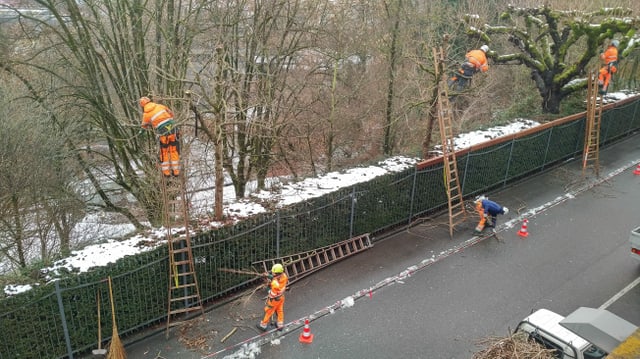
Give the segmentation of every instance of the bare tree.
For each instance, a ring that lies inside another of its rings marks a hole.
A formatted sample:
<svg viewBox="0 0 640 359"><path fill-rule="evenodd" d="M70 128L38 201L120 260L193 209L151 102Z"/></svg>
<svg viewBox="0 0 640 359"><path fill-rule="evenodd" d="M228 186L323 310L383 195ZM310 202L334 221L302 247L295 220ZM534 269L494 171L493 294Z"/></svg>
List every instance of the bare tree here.
<svg viewBox="0 0 640 359"><path fill-rule="evenodd" d="M64 144L64 137L58 135L45 121L33 121L33 117L47 116L33 108L28 97L21 97L27 93L20 85L5 76L4 88L0 88L2 101L0 107L4 121L0 127L0 135L4 139L0 145L0 167L1 171L0 194L0 251L14 266L24 268L36 259L46 263L59 256L69 254L71 233L74 226L84 215L84 202L71 175L76 169Z"/></svg>
<svg viewBox="0 0 640 359"><path fill-rule="evenodd" d="M299 53L308 45L306 41L311 33L310 22L316 7L312 2L274 0L270 1L247 1L218 3L210 8L209 27L206 31L208 35L198 41L199 49L217 49L219 56L203 56L191 90L202 95L202 128L208 139L215 143L221 139L224 146L222 163L227 174L232 180L237 198L246 196L246 184L254 175L258 180L258 188L264 188L268 170L274 160L274 149L296 107L296 97L299 93L290 80L290 74L294 71Z"/></svg>
<svg viewBox="0 0 640 359"><path fill-rule="evenodd" d="M40 71L43 77L54 79L55 88L45 88L29 83L34 101L52 114L50 121L62 131L61 120L73 117L74 121L84 124L83 131L67 137L65 144L74 155L85 176L91 183L101 200L97 205L108 211L120 213L138 228L142 228L141 223L128 206L120 206L113 200L123 191L132 194L144 208L148 219L155 225L161 221L162 198L157 188L159 173L156 167L157 149L152 137L138 135L140 111L136 101L141 95L152 95L156 99L181 99L188 64L190 47L202 2L162 0L151 1L121 0L110 1L34 0L38 6L49 11L52 16L45 20L24 13L23 17L38 24L42 31L37 35L38 51L4 65L16 76L27 67ZM184 103L176 101L170 104L179 111ZM105 183L116 184L117 192L105 187Z"/></svg>

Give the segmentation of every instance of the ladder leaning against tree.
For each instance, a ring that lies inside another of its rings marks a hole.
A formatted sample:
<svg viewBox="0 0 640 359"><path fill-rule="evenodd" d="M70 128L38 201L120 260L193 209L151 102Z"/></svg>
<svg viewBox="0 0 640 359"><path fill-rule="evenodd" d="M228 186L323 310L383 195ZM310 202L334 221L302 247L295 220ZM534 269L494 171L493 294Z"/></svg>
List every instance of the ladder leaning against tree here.
<svg viewBox="0 0 640 359"><path fill-rule="evenodd" d="M183 167L178 177L165 177L160 171L163 201L163 223L166 230L166 235L169 257L169 277L167 327L166 335L168 339L171 320L174 315L183 314L195 311L200 311L204 314L203 306L196 274L190 238L188 202L186 194L186 180L185 175L187 168ZM184 226L184 235L178 235L174 237L173 229L177 225Z"/></svg>
<svg viewBox="0 0 640 359"><path fill-rule="evenodd" d="M596 176L599 176L599 151L600 133L602 113L603 103L603 96L598 94L598 72L594 70L589 72L587 86L587 106L584 145L583 158L583 166L582 173L584 178L587 167L593 167Z"/></svg>
<svg viewBox="0 0 640 359"><path fill-rule="evenodd" d="M438 80L438 90L436 108L440 132L442 146L445 183L448 201L449 221L449 227L450 237L453 238L453 231L455 226L466 219L466 212L458 174L457 163L455 152L455 137L453 131L453 112L448 95L446 78L444 70L445 56L443 47L437 49L433 47L433 54L434 58L436 79Z"/></svg>

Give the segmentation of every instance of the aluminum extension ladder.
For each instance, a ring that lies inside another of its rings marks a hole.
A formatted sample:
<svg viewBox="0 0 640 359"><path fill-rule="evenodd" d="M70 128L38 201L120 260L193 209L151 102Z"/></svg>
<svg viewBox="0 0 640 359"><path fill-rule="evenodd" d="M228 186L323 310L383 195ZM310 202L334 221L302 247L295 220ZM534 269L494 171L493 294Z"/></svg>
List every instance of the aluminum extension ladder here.
<svg viewBox="0 0 640 359"><path fill-rule="evenodd" d="M356 254L372 247L369 233L351 238L331 245L309 251L282 257L255 262L252 264L257 268L258 272L269 272L274 263L282 263L286 273L289 278L289 282L292 283L312 273L349 256Z"/></svg>

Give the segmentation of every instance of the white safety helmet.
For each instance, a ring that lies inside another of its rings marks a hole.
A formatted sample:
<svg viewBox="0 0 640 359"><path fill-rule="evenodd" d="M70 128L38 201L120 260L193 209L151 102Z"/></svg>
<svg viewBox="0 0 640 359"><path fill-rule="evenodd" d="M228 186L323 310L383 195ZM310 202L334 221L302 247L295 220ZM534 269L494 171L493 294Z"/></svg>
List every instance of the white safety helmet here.
<svg viewBox="0 0 640 359"><path fill-rule="evenodd" d="M611 41L611 45L617 48L619 45L619 40L614 39L614 40Z"/></svg>
<svg viewBox="0 0 640 359"><path fill-rule="evenodd" d="M489 51L489 47L487 45L483 45L480 47L480 51L481 50L486 53Z"/></svg>
<svg viewBox="0 0 640 359"><path fill-rule="evenodd" d="M485 199L486 199L488 198L484 195L480 195L476 197L474 201L476 203L480 202Z"/></svg>
<svg viewBox="0 0 640 359"><path fill-rule="evenodd" d="M509 211L510 210L506 207L503 207L503 211L505 215L507 215Z"/></svg>

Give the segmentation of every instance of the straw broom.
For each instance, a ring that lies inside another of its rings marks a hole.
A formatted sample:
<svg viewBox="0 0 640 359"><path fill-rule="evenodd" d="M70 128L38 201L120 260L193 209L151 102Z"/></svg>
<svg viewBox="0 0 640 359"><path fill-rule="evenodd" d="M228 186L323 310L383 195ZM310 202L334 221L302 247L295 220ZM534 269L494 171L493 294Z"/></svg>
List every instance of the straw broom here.
<svg viewBox="0 0 640 359"><path fill-rule="evenodd" d="M107 359L126 359L127 357L124 347L119 337L117 329L115 314L115 307L112 289L112 283L110 275L108 278L110 301L111 301L112 317L112 323L113 327L112 334L112 339L109 348Z"/></svg>

